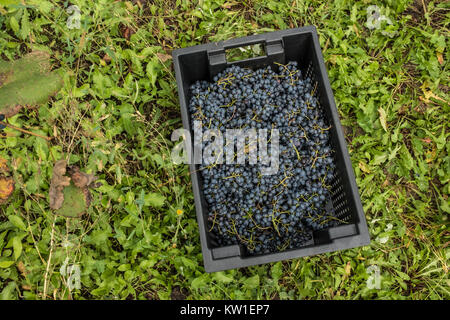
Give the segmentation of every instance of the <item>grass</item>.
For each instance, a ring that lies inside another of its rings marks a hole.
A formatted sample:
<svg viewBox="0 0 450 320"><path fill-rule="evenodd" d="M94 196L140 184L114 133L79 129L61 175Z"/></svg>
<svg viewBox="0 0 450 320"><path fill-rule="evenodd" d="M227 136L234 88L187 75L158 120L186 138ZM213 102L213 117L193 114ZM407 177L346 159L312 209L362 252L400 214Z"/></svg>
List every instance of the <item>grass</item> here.
<svg viewBox="0 0 450 320"><path fill-rule="evenodd" d="M450 175L449 112L449 5L443 1L311 1L226 1L222 0L198 1L175 0L165 1L73 1L81 10L80 29L67 29L67 2L52 0L1 0L0 5L0 56L5 60L16 59L33 50L44 50L50 52L54 69L63 69L64 87L52 100L38 109L24 111L8 120L12 125L53 138L51 142L7 128L7 138L0 140L0 156L8 161L17 184L10 201L0 207L0 299L365 299L449 299L449 179ZM332 87L345 133L373 244L366 247L253 267L210 274L204 272L189 174L186 166L171 164L171 132L181 126L178 98L170 53L173 49L213 41L312 24L317 27ZM53 164L60 159L66 159L86 172L97 175L102 186L93 191L94 198L88 213L78 220L55 216L49 208L48 193ZM393 23L371 30L365 26L368 5L376 5ZM66 264L78 266L81 274L80 289L69 290L70 280L65 268ZM374 270L380 273L380 287L373 289Z"/></svg>

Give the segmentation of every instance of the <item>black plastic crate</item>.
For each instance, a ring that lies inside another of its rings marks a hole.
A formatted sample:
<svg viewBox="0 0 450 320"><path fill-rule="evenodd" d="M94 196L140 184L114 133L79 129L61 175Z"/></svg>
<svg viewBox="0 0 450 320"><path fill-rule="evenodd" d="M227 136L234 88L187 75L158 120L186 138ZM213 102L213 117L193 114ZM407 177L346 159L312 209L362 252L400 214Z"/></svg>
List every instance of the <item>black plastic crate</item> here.
<svg viewBox="0 0 450 320"><path fill-rule="evenodd" d="M255 69L278 63L284 64L290 61L297 61L302 73L311 76L316 86L315 93L328 121L331 125L331 144L335 152L336 174L332 183L332 195L327 204L327 209L345 223L338 226L312 233L312 240L303 247L272 254L253 256L247 255L243 247L238 245L219 247L212 234L208 232L210 226L207 217L208 206L203 196L201 176L198 165L190 163L190 169L205 270L211 272L249 266L363 246L370 244L370 238L346 144L322 55L317 33L314 26L305 27L273 32L190 47L176 50L172 52L178 88L182 120L185 129L189 130L193 138L188 105L190 98L189 86L197 80L212 81L213 76L232 64ZM226 62L226 49L261 44L265 50L265 55L239 61Z"/></svg>

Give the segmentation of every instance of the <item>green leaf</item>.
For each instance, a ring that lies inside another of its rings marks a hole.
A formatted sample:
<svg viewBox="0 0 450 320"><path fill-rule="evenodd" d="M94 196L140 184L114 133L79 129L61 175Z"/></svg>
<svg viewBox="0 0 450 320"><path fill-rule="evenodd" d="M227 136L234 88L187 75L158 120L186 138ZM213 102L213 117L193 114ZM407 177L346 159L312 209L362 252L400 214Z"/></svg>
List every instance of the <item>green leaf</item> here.
<svg viewBox="0 0 450 320"><path fill-rule="evenodd" d="M181 257L181 260L184 266L186 266L188 269L195 270L197 266L197 263L192 260L185 257Z"/></svg>
<svg viewBox="0 0 450 320"><path fill-rule="evenodd" d="M26 226L22 220L22 218L16 215L11 215L9 216L8 217L9 221L15 226L20 229L24 231L26 231Z"/></svg>
<svg viewBox="0 0 450 320"><path fill-rule="evenodd" d="M49 13L54 6L50 1L44 0L30 0L26 3L36 7L39 8L40 11L44 13Z"/></svg>
<svg viewBox="0 0 450 320"><path fill-rule="evenodd" d="M441 200L441 204L440 208L445 212L449 214L450 214L450 208L449 201L444 199L443 197L440 197Z"/></svg>
<svg viewBox="0 0 450 320"><path fill-rule="evenodd" d="M402 160L402 164L409 170L413 169L414 165L414 160L408 150L406 146L403 143L401 154L400 152L400 156Z"/></svg>
<svg viewBox="0 0 450 320"><path fill-rule="evenodd" d="M374 128L374 122L376 121L377 117L377 110L375 106L373 98L368 100L367 103L360 103L359 108L356 113L357 115L357 121L360 126L367 132L369 133L373 132Z"/></svg>
<svg viewBox="0 0 450 320"><path fill-rule="evenodd" d="M30 28L29 19L28 21L29 16L28 11L25 9L22 16L21 22L20 37L24 40L27 38L30 33Z"/></svg>
<svg viewBox="0 0 450 320"><path fill-rule="evenodd" d="M407 281L411 279L410 278L409 275L403 272L396 270L397 274L401 277L400 278Z"/></svg>
<svg viewBox="0 0 450 320"><path fill-rule="evenodd" d="M14 237L12 241L12 243L14 251L14 258L17 262L17 260L20 256L22 252L22 241L21 237Z"/></svg>
<svg viewBox="0 0 450 320"><path fill-rule="evenodd" d="M437 148L438 150L442 150L445 147L446 143L446 139L445 128L444 126L441 130L441 133L439 137L435 139Z"/></svg>
<svg viewBox="0 0 450 320"><path fill-rule="evenodd" d="M134 119L133 114L129 113L123 113L121 116L122 123L125 130L128 134L132 136L136 133L136 129L137 125L135 120Z"/></svg>
<svg viewBox="0 0 450 320"><path fill-rule="evenodd" d="M36 153L39 157L39 158L43 160L47 160L48 150L48 144L42 139L36 139L36 141L33 146L34 146Z"/></svg>
<svg viewBox="0 0 450 320"><path fill-rule="evenodd" d="M253 289L259 286L260 281L259 274L258 276L257 274L253 276L248 278L243 281L243 286L248 289Z"/></svg>
<svg viewBox="0 0 450 320"><path fill-rule="evenodd" d="M12 117L24 107L29 107L38 106L48 101L49 97L53 96L59 91L62 86L63 82L61 77L57 71L50 72L51 68L50 57L48 53L43 51L34 51L17 60L11 61L4 61L0 59L0 77L2 85L0 87L0 112L7 117Z"/></svg>
<svg viewBox="0 0 450 320"><path fill-rule="evenodd" d="M160 65L159 61L154 59L147 63L146 71L147 75L150 79L152 86L155 86L156 81L158 76L158 72Z"/></svg>
<svg viewBox="0 0 450 320"><path fill-rule="evenodd" d="M97 70L93 73L93 77L94 89L99 97L106 99L110 97L111 95L111 89L113 85L112 81L109 77L104 75Z"/></svg>
<svg viewBox="0 0 450 320"><path fill-rule="evenodd" d="M148 193L144 198L144 205L147 206L151 206L156 207L158 208L163 206L166 198L162 195L158 193Z"/></svg>
<svg viewBox="0 0 450 320"><path fill-rule="evenodd" d="M376 153L372 162L372 165L377 165L382 163L386 161L388 157L387 153Z"/></svg>
<svg viewBox="0 0 450 320"><path fill-rule="evenodd" d="M82 189L75 186L71 180L71 184L63 189L64 200L62 205L59 209L54 212L59 215L70 218L76 218L81 216L86 211L87 207L87 203L85 194Z"/></svg>
<svg viewBox="0 0 450 320"><path fill-rule="evenodd" d="M207 285L206 280L203 275L199 277L194 279L191 283L191 287L194 289L198 289L206 286Z"/></svg>
<svg viewBox="0 0 450 320"><path fill-rule="evenodd" d="M272 278L276 281L278 281L282 275L283 271L282 267L282 263L280 262L278 262L274 264L271 269Z"/></svg>
<svg viewBox="0 0 450 320"><path fill-rule="evenodd" d="M223 272L217 272L215 273L214 273L213 277L217 282L224 283L229 283L233 281L233 279L234 278L230 277Z"/></svg>
<svg viewBox="0 0 450 320"><path fill-rule="evenodd" d="M123 272L131 269L131 265L129 264L123 264L119 266L118 269L119 271Z"/></svg>
<svg viewBox="0 0 450 320"><path fill-rule="evenodd" d="M13 261L0 261L0 268L8 268L16 262Z"/></svg>
<svg viewBox="0 0 450 320"><path fill-rule="evenodd" d="M19 32L20 28L18 22L13 15L10 19L10 24L11 28L14 32L15 33L17 34Z"/></svg>
<svg viewBox="0 0 450 320"><path fill-rule="evenodd" d="M16 293L15 295L14 293L16 288L16 284L15 281L11 281L4 287L0 294L0 300L10 300L17 299Z"/></svg>

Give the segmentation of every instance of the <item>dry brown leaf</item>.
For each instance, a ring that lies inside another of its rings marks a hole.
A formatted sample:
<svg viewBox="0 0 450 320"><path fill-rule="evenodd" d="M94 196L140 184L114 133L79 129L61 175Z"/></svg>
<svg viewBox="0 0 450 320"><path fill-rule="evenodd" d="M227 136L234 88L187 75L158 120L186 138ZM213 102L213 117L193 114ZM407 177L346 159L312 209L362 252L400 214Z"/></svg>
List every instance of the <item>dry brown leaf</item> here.
<svg viewBox="0 0 450 320"><path fill-rule="evenodd" d="M86 42L86 34L84 31L83 34L81 36L78 47L77 46L77 50L80 54L83 50Z"/></svg>
<svg viewBox="0 0 450 320"><path fill-rule="evenodd" d="M19 105L14 105L16 106L12 106L3 110L2 113L7 118L9 118L20 112L20 110L25 106Z"/></svg>
<svg viewBox="0 0 450 320"><path fill-rule="evenodd" d="M26 291L30 291L32 288L30 285L24 284L22 285L22 289Z"/></svg>
<svg viewBox="0 0 450 320"><path fill-rule="evenodd" d="M0 173L4 173L9 172L9 168L7 164L7 160L3 158L0 158Z"/></svg>
<svg viewBox="0 0 450 320"><path fill-rule="evenodd" d="M55 163L53 170L53 175L51 181L49 193L50 201L50 208L55 210L60 209L62 205L64 200L63 191L64 187L70 185L70 177L65 177L66 169L66 160L60 160Z"/></svg>
<svg viewBox="0 0 450 320"><path fill-rule="evenodd" d="M157 57L159 58L162 63L163 61L163 63L172 58L172 56L164 53L156 53Z"/></svg>
<svg viewBox="0 0 450 320"><path fill-rule="evenodd" d="M428 163L433 162L436 157L436 149L433 145L433 147L431 151L427 151L425 154L426 156L426 160L425 158L426 163Z"/></svg>
<svg viewBox="0 0 450 320"><path fill-rule="evenodd" d="M345 271L346 276L349 276L351 273L351 266L350 261L348 261L344 269Z"/></svg>
<svg viewBox="0 0 450 320"><path fill-rule="evenodd" d="M0 204L2 204L6 203L9 198L12 194L14 190L14 181L12 177L8 177L0 176Z"/></svg>
<svg viewBox="0 0 450 320"><path fill-rule="evenodd" d="M90 204L92 200L92 196L88 188L94 188L100 186L102 183L94 183L98 178L91 174L87 174L80 171L79 167L75 166L69 166L68 168L65 160L59 160L54 165L52 181L51 182L49 195L50 197L50 207L54 210L58 210L58 214L68 217L73 217L71 214L71 210L82 202L85 210ZM80 189L85 200L79 198L74 200L73 196L77 197L77 192L79 195ZM65 203L64 194L69 193L70 194L69 203ZM78 215L78 217L82 215L82 213ZM70 187L67 190L66 187Z"/></svg>
<svg viewBox="0 0 450 320"><path fill-rule="evenodd" d="M26 269L26 268L23 262L21 261L20 260L17 264L17 268L23 277L27 277L26 276L28 272Z"/></svg>
<svg viewBox="0 0 450 320"><path fill-rule="evenodd" d="M354 23L353 25L353 29L355 32L358 38L359 37L360 37L359 31L356 25Z"/></svg>
<svg viewBox="0 0 450 320"><path fill-rule="evenodd" d="M378 108L379 115L379 119L383 129L387 132L388 132L387 127L387 116L385 110L381 107Z"/></svg>
<svg viewBox="0 0 450 320"><path fill-rule="evenodd" d="M430 90L427 90L427 83L424 83L421 87L422 90L424 95L419 97L420 100L428 104L432 102L432 100L429 100L432 98L439 101L446 103L446 100L438 96Z"/></svg>
<svg viewBox="0 0 450 320"><path fill-rule="evenodd" d="M337 61L338 55L331 55L329 59L330 62L334 65L335 65Z"/></svg>
<svg viewBox="0 0 450 320"><path fill-rule="evenodd" d="M91 174L87 174L80 171L80 169L76 166L70 166L69 169L69 175L70 175L75 186L80 187L78 188L83 188L91 186L92 183L97 180L97 179L98 178Z"/></svg>
<svg viewBox="0 0 450 320"><path fill-rule="evenodd" d="M132 3L129 1L125 1L125 4L128 10L130 11L134 11L133 3Z"/></svg>
<svg viewBox="0 0 450 320"><path fill-rule="evenodd" d="M359 165L359 167L362 171L366 173L370 173L371 172L366 163L362 161L360 161L358 165Z"/></svg>
<svg viewBox="0 0 450 320"><path fill-rule="evenodd" d="M445 64L444 63L443 54L441 52L437 52L437 57L438 61L440 64L441 65Z"/></svg>
<svg viewBox="0 0 450 320"><path fill-rule="evenodd" d="M126 40L129 40L132 34L133 35L135 32L135 30L134 30L128 26L122 25L120 28L122 35Z"/></svg>
<svg viewBox="0 0 450 320"><path fill-rule="evenodd" d="M92 195L88 187L82 188L83 192L85 199L86 203L86 207L89 207L91 203L92 199Z"/></svg>
<svg viewBox="0 0 450 320"><path fill-rule="evenodd" d="M232 7L241 4L237 1L229 1L231 2L227 2L222 5L222 8L227 9L231 9Z"/></svg>
<svg viewBox="0 0 450 320"><path fill-rule="evenodd" d="M7 175L10 170L6 159L2 158L0 158L0 204L2 204L6 203L9 198L12 194L14 190L15 185L14 180L12 177L8 177Z"/></svg>
<svg viewBox="0 0 450 320"><path fill-rule="evenodd" d="M111 57L107 54L105 54L102 59L106 62L108 63L111 62Z"/></svg>

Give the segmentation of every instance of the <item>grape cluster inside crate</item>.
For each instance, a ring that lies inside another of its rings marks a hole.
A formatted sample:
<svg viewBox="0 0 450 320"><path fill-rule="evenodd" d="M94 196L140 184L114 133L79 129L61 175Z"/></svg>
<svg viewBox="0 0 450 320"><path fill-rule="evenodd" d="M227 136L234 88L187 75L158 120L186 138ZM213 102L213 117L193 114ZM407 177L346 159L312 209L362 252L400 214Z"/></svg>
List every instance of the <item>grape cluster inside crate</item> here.
<svg viewBox="0 0 450 320"><path fill-rule="evenodd" d="M222 164L205 169L204 165L191 161L190 168L205 269L209 272L248 266L362 246L370 243L368 231L360 199L338 115L326 71L315 27L304 27L251 36L175 50L173 56L178 87L183 125L194 138L193 121L208 118L210 128L212 121L217 120L213 128L227 128L227 123L234 129L243 125L236 119L229 124L229 111L221 109L218 102L204 107L204 111L210 118L201 113L196 106L206 103L201 90L212 90L217 99L230 102L230 91L223 91L218 83L229 75L247 76L256 81L265 74L267 86L272 88L285 98L298 96L298 109L285 103L277 108L290 108L295 112L300 112L302 103L308 103L311 114L302 109L303 116L293 118L289 123L284 123L283 111L264 111L264 107L252 105L252 99L246 99L242 89L253 90L261 85L249 83L236 94L241 122L249 121L246 125L257 124L245 111L249 110L266 123L272 122L286 129L280 130L280 153L292 153L290 157L279 156L281 173L290 172L290 176L306 174L309 179L323 177L323 185L294 176L294 184L279 189L286 191L283 196L284 206L275 210L274 195L269 193L273 186L279 185L280 175L266 176L265 181L276 180L271 186L252 194L244 188L245 182L241 180L227 183L222 179L229 173L237 170L247 178L259 177L259 181L253 188L261 184L261 177L252 166ZM226 50L256 44L263 45L265 55L227 63ZM307 141L307 133L299 134L302 124L310 129L316 136L322 157L316 164L318 157L312 158L313 164L300 156L311 156L312 143ZM221 196L213 193L223 183L223 191L231 193L234 186L248 196L217 203ZM261 208L256 222L251 207L246 207L245 203L265 203L257 198L266 196L266 208ZM218 226L216 220L218 208L220 212L222 226ZM238 227L229 223L241 217ZM314 130L308 114L315 116ZM227 233L227 229L234 230L234 237ZM218 113L222 116L214 119L213 115ZM287 130L292 137L286 140ZM319 210L313 211L315 203ZM310 146L303 149L302 143ZM230 174L234 179L239 175ZM277 100L272 95L271 102Z"/></svg>

